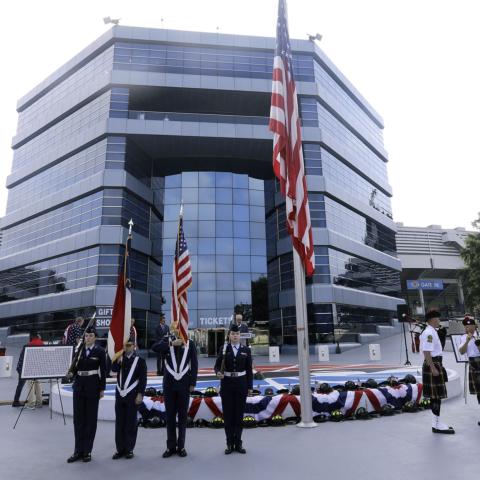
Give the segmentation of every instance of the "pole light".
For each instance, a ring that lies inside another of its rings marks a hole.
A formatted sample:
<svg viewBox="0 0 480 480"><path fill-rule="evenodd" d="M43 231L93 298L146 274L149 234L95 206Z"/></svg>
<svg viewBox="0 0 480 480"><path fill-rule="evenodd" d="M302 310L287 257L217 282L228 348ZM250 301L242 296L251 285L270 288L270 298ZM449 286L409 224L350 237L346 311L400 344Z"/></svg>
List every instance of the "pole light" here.
<svg viewBox="0 0 480 480"><path fill-rule="evenodd" d="M307 32L308 39L313 42L315 42L315 40L320 41L322 40L322 35L318 33L317 33L314 35L308 34Z"/></svg>
<svg viewBox="0 0 480 480"><path fill-rule="evenodd" d="M108 17L104 17L103 20L104 24L110 24L118 25L120 20L120 18L116 19L114 19L109 16Z"/></svg>

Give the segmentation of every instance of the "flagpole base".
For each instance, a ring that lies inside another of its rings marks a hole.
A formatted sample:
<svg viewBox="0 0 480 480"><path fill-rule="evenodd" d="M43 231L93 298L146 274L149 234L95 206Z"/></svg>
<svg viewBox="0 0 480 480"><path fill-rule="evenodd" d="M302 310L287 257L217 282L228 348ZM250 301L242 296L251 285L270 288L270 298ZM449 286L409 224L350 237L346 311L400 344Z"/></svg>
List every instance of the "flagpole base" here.
<svg viewBox="0 0 480 480"><path fill-rule="evenodd" d="M304 422L302 421L295 425L300 428L313 428L318 427L319 424L318 424L314 422Z"/></svg>

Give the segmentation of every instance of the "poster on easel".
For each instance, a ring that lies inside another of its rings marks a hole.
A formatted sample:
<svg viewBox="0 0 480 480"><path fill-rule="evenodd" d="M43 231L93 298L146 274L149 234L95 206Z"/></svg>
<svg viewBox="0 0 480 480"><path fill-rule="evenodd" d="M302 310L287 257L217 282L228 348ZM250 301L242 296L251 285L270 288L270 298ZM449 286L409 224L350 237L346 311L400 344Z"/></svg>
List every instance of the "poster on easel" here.
<svg viewBox="0 0 480 480"><path fill-rule="evenodd" d="M460 353L460 348L462 344L462 336L464 335L458 334L453 334L450 336L455 356L457 363L468 363L469 359L467 353L463 354Z"/></svg>

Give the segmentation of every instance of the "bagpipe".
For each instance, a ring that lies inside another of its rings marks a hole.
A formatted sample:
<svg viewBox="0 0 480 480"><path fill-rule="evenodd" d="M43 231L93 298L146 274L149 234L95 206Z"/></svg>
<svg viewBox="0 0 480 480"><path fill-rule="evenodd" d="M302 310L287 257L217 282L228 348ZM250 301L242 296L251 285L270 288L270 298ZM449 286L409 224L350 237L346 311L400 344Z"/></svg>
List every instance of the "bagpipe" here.
<svg viewBox="0 0 480 480"><path fill-rule="evenodd" d="M67 380L71 382L76 375L78 370L78 364L82 354L85 349L85 334L88 330L88 329L92 327L95 321L96 313L94 313L84 330L82 335L80 339L75 348L71 363L66 375Z"/></svg>

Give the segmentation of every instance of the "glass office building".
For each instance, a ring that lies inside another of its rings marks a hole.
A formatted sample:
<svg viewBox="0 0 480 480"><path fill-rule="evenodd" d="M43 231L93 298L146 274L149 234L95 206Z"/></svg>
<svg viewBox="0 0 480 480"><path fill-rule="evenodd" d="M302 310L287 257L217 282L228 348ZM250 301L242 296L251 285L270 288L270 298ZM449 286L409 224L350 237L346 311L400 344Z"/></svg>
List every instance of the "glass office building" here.
<svg viewBox="0 0 480 480"><path fill-rule="evenodd" d="M252 320L269 327L271 341L278 344L295 342L295 315L291 245L285 229L285 211L271 167L272 137L268 129L274 39L115 26L18 101L18 129L13 141L13 165L6 184L9 190L7 212L0 225L3 235L0 251L0 326L15 326L16 331L32 327L58 334L74 316L96 311L99 326L108 325L130 217L134 220L131 265L133 307L142 346L147 345L162 310L170 317L171 272L180 205L183 201L185 232L192 260L193 284L189 291L190 327L200 334L229 323L235 305L243 305ZM326 341L337 323L346 318L359 324L389 321L398 304L400 263L397 258L386 163L388 159L383 143L381 117L313 42L297 40L292 42L303 134L303 144L316 252L316 273L306 282L311 342Z"/></svg>

